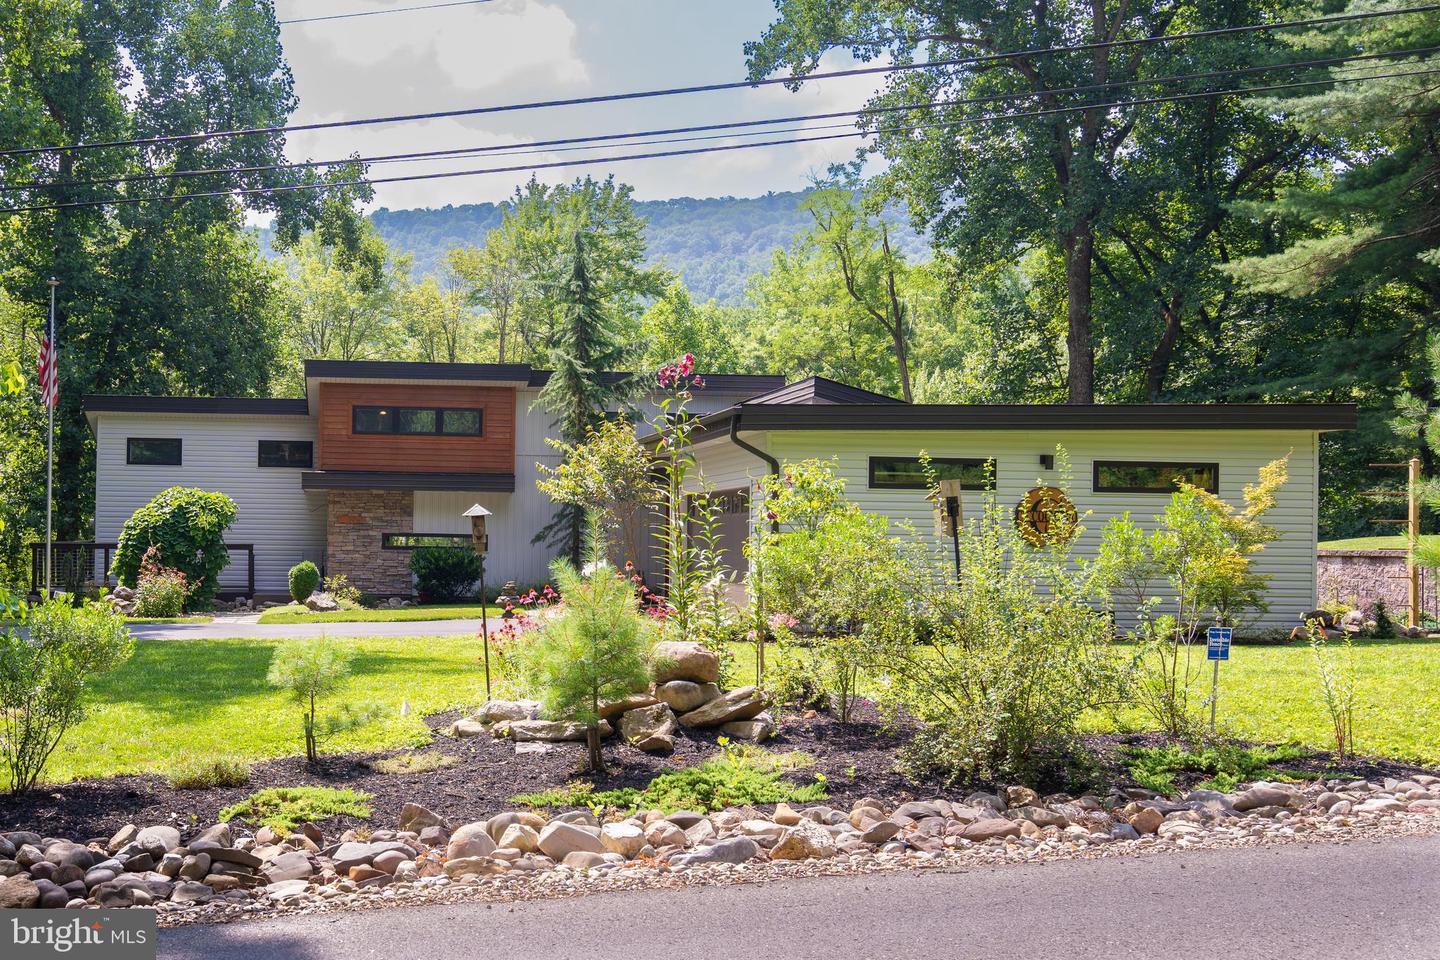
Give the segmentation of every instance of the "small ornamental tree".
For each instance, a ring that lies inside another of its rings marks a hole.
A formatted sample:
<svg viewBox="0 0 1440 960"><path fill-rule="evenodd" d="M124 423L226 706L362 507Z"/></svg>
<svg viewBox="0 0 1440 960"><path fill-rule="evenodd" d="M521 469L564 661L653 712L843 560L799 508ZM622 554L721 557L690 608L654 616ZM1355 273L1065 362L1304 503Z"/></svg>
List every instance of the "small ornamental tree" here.
<svg viewBox="0 0 1440 960"><path fill-rule="evenodd" d="M318 640L291 640L276 648L267 675L267 681L271 686L286 690L301 708L303 735L307 762L315 763L320 743L337 734L353 729L374 718L379 712L374 707L358 710L347 704L335 713L322 716L319 711L321 701L335 694L350 676L352 652L329 638L323 637Z"/></svg>
<svg viewBox="0 0 1440 960"><path fill-rule="evenodd" d="M525 673L539 691L546 716L571 719L585 725L589 769L593 772L605 771L599 727L601 702L622 698L645 688L650 678L648 658L652 642L652 627L640 612L632 588L607 564L598 561L588 579L561 559L551 569L565 601L561 612L543 625L524 651Z"/></svg>
<svg viewBox="0 0 1440 960"><path fill-rule="evenodd" d="M0 631L0 740L11 794L24 793L37 782L45 765L67 730L85 716L84 694L90 679L119 665L131 656L134 645L121 617L99 603L74 608L69 601L53 600L22 609L25 636L19 628Z"/></svg>
<svg viewBox="0 0 1440 960"><path fill-rule="evenodd" d="M218 589L218 575L231 562L224 540L225 530L235 521L238 511L234 501L223 493L176 486L163 491L126 521L119 536L111 571L122 585L133 588L137 585L141 565L150 546L158 547L158 563L182 572L190 586L189 605L202 608L212 602Z"/></svg>
<svg viewBox="0 0 1440 960"><path fill-rule="evenodd" d="M321 583L321 577L318 569L312 561L305 560L289 569L288 576L288 589L293 600L298 603L302 603L314 593Z"/></svg>
<svg viewBox="0 0 1440 960"><path fill-rule="evenodd" d="M620 534L623 559L634 559L640 547L638 530L641 508L655 498L650 476L651 458L628 421L605 420L597 427L588 428L583 443L573 444L552 438L546 442L562 454L563 461L555 467L537 464L541 477L536 483L537 489L556 502L579 508L600 517L600 532L607 543L614 531Z"/></svg>

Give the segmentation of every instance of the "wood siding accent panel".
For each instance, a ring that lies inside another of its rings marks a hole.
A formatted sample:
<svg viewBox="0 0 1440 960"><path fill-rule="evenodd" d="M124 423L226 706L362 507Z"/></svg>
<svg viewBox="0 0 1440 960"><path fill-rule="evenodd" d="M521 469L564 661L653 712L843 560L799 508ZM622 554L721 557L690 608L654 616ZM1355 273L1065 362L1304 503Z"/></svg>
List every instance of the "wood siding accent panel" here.
<svg viewBox="0 0 1440 960"><path fill-rule="evenodd" d="M421 472L428 473L483 472L513 473L515 465L515 421L516 391L513 387L345 383L321 383L319 387L318 444L316 452L317 469ZM354 434L351 408L362 405L474 408L483 409L483 436Z"/></svg>

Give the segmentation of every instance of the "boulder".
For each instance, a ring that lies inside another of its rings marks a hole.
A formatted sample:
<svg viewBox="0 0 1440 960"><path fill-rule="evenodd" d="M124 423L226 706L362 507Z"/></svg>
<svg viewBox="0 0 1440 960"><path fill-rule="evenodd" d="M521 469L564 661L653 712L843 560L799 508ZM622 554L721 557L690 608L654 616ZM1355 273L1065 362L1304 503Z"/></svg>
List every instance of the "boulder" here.
<svg viewBox="0 0 1440 960"><path fill-rule="evenodd" d="M1298 795L1293 792L1282 788L1263 785L1256 785L1234 797L1233 806L1238 811L1245 812L1268 806L1288 807L1297 806Z"/></svg>
<svg viewBox="0 0 1440 960"><path fill-rule="evenodd" d="M861 834L861 838L865 843L878 844L887 842L895 837L899 833L901 828L899 824L892 820L879 820L871 823Z"/></svg>
<svg viewBox="0 0 1440 960"><path fill-rule="evenodd" d="M803 819L794 826L784 828L784 833L770 852L772 860L826 859L834 856L837 852L834 840L828 831L823 826L807 819Z"/></svg>
<svg viewBox="0 0 1440 960"><path fill-rule="evenodd" d="M508 735L517 742L530 742L534 741L547 742L584 741L586 728L584 724L572 721L521 720L508 723ZM599 724L601 738L609 736L612 731L610 724L602 719Z"/></svg>
<svg viewBox="0 0 1440 960"><path fill-rule="evenodd" d="M672 680L655 686L654 695L659 701L668 704L676 714L689 712L720 696L719 686L714 683L698 683L687 680Z"/></svg>
<svg viewBox="0 0 1440 960"><path fill-rule="evenodd" d="M171 901L183 903L196 902L204 902L212 898L215 890L203 883L190 880L183 880L175 885L171 895Z"/></svg>
<svg viewBox="0 0 1440 960"><path fill-rule="evenodd" d="M486 724L471 718L462 718L451 724L445 731L447 735L457 739L467 739L479 737L489 733L490 729Z"/></svg>
<svg viewBox="0 0 1440 960"><path fill-rule="evenodd" d="M719 679L720 670L718 657L701 643L690 641L661 641L652 650L652 668L654 679L657 685L676 680L686 680L698 683L716 683Z"/></svg>
<svg viewBox="0 0 1440 960"><path fill-rule="evenodd" d="M1129 825L1135 829L1139 834L1154 834L1165 821L1165 817L1159 810L1149 807L1144 807L1132 814L1129 820Z"/></svg>
<svg viewBox="0 0 1440 960"><path fill-rule="evenodd" d="M480 858L489 857L497 847L496 843L486 828L486 823L481 820L460 826L452 835L447 846L446 855L448 860L463 858Z"/></svg>
<svg viewBox="0 0 1440 960"><path fill-rule="evenodd" d="M974 842L982 842L996 838L1019 836L1022 831L1021 822L998 817L980 819L964 826L959 835L961 838Z"/></svg>
<svg viewBox="0 0 1440 960"><path fill-rule="evenodd" d="M406 803L402 808L398 821L398 826L401 831L407 831L419 833L428 827L440 827L448 831L449 825L445 820L419 804L411 803Z"/></svg>
<svg viewBox="0 0 1440 960"><path fill-rule="evenodd" d="M768 705L767 697L752 685L730 691L692 711L679 716L680 724L690 727L712 727L736 721L753 719L765 710Z"/></svg>
<svg viewBox="0 0 1440 960"><path fill-rule="evenodd" d="M148 827L139 831L135 838L135 843L158 859L163 854L174 850L180 846L181 838L179 830L166 824Z"/></svg>
<svg viewBox="0 0 1440 960"><path fill-rule="evenodd" d="M655 705L659 702L655 696L648 692L642 691L619 699L601 702L599 706L599 716L603 719L610 721L628 712Z"/></svg>
<svg viewBox="0 0 1440 960"><path fill-rule="evenodd" d="M315 869L310 857L300 851L293 851L280 854L263 867L260 872L268 883L273 883L308 878L314 874ZM200 853L196 859L205 855Z"/></svg>
<svg viewBox="0 0 1440 960"><path fill-rule="evenodd" d="M557 820L550 823L539 833L538 845L541 851L552 859L558 861L564 860L569 853L576 852L604 853L606 849L600 838L598 830L587 829L581 826Z"/></svg>
<svg viewBox="0 0 1440 960"><path fill-rule="evenodd" d="M760 854L760 846L749 837L737 836L725 839L676 857L671 862L676 865L681 865L722 862L727 863L742 863Z"/></svg>
<svg viewBox="0 0 1440 960"><path fill-rule="evenodd" d="M661 819L647 825L644 832L647 842L657 848L668 846L678 846L683 847L688 845L688 841L685 831L669 820Z"/></svg>
<svg viewBox="0 0 1440 960"><path fill-rule="evenodd" d="M334 612L340 610L340 605L333 595L323 592L317 592L311 594L303 603L310 610L316 612Z"/></svg>
<svg viewBox="0 0 1440 960"><path fill-rule="evenodd" d="M538 814L528 811L506 811L489 818L486 822L487 830L491 836L499 845L503 835L509 826L516 824L522 824L537 832L544 828L546 820Z"/></svg>
<svg viewBox="0 0 1440 960"><path fill-rule="evenodd" d="M483 704L470 719L486 725L498 722L535 719L538 715L540 705L536 700L490 700Z"/></svg>
<svg viewBox="0 0 1440 960"><path fill-rule="evenodd" d="M674 738L677 728L676 719L669 705L657 702L651 705L629 710L619 717L620 734L630 743L643 751L666 751L674 749Z"/></svg>
<svg viewBox="0 0 1440 960"><path fill-rule="evenodd" d="M83 845L67 841L57 841L45 849L45 858L49 863L59 866L78 866L82 872L94 865L95 859L93 852Z"/></svg>
<svg viewBox="0 0 1440 960"><path fill-rule="evenodd" d="M139 828L133 824L127 824L115 832L107 843L106 848L109 853L113 854L132 842L138 834Z"/></svg>
<svg viewBox="0 0 1440 960"><path fill-rule="evenodd" d="M467 875L490 874L502 872L508 869L508 865L502 861L483 856L472 856L453 859L448 859L444 866L444 873L451 878Z"/></svg>
<svg viewBox="0 0 1440 960"><path fill-rule="evenodd" d="M587 851L576 850L567 854L561 861L564 865L573 869L592 869L603 865L609 862L603 854Z"/></svg>
<svg viewBox="0 0 1440 960"><path fill-rule="evenodd" d="M641 827L631 822L606 823L601 829L600 840L605 850L619 854L627 859L634 859L648 842Z"/></svg>
<svg viewBox="0 0 1440 960"><path fill-rule="evenodd" d="M777 725L768 711L763 711L751 719L730 721L720 725L720 733L732 739L759 743L769 739L777 733Z"/></svg>
<svg viewBox="0 0 1440 960"><path fill-rule="evenodd" d="M498 841L498 847L517 850L523 853L532 853L539 850L539 834L536 829L523 823L516 822L506 826Z"/></svg>
<svg viewBox="0 0 1440 960"><path fill-rule="evenodd" d="M15 875L0 881L0 909L28 909L36 907L40 899L40 890L29 876Z"/></svg>

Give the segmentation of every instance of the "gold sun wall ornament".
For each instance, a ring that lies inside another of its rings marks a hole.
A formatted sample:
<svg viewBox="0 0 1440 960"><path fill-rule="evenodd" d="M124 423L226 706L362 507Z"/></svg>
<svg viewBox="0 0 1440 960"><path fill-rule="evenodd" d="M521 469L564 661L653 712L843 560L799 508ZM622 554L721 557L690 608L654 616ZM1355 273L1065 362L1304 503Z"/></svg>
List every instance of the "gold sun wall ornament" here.
<svg viewBox="0 0 1440 960"><path fill-rule="evenodd" d="M1048 546L1068 542L1075 534L1078 522L1078 513L1073 503L1059 487L1041 486L1028 491L1017 505L1015 512L1015 522L1020 535L1033 546Z"/></svg>

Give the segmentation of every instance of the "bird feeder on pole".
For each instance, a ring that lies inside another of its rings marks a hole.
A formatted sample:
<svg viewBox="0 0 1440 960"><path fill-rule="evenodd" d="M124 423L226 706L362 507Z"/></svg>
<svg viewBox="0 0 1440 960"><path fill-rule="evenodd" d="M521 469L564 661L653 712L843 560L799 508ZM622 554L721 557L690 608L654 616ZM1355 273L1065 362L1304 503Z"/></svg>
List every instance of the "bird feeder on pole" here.
<svg viewBox="0 0 1440 960"><path fill-rule="evenodd" d="M491 682L490 653L488 633L488 612L486 604L485 571L485 556L488 549L488 534L486 530L486 519L492 512L476 502L461 515L471 519L472 544L480 563L479 584L482 615L482 635L484 647L484 658L486 697L488 702L491 698Z"/></svg>

